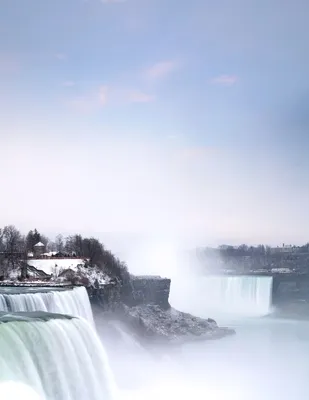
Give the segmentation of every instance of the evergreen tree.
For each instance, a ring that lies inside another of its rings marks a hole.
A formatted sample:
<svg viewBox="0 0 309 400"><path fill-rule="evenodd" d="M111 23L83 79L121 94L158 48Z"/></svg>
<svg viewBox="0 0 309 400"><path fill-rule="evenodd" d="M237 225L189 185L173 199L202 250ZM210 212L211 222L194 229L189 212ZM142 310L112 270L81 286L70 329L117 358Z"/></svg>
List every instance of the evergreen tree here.
<svg viewBox="0 0 309 400"><path fill-rule="evenodd" d="M42 241L42 239L41 234L36 230L38 229L34 229L34 231L32 230L29 231L26 237L26 243L27 251L29 252L33 252L34 250L34 246L38 243Z"/></svg>

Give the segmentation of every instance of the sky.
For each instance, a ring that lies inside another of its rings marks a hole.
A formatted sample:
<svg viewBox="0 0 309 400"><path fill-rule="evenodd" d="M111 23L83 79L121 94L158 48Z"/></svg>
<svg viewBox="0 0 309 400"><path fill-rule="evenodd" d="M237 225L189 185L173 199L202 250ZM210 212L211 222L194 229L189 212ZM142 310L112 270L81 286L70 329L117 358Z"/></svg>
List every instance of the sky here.
<svg viewBox="0 0 309 400"><path fill-rule="evenodd" d="M300 243L309 241L309 215L307 211L309 199L309 34L309 3L304 0L284 3L278 0L196 0L180 2L173 0L51 0L0 0L0 140L1 172L0 225L13 224L25 231L35 227L48 234L80 232L101 237L117 247L121 238L127 244L136 238L155 237L194 245L232 243Z"/></svg>

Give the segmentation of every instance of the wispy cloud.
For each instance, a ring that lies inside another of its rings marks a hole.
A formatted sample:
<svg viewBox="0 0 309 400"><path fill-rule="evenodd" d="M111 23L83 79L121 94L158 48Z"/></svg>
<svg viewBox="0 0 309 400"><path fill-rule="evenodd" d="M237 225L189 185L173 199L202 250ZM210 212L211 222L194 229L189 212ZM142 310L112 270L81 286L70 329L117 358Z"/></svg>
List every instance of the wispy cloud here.
<svg viewBox="0 0 309 400"><path fill-rule="evenodd" d="M65 103L72 109L78 112L89 114L106 106L109 102L110 88L107 86L100 86L100 87L92 91L80 96L74 97Z"/></svg>
<svg viewBox="0 0 309 400"><path fill-rule="evenodd" d="M235 84L238 80L238 77L234 75L221 75L211 79L210 82L212 84L224 86L231 86Z"/></svg>
<svg viewBox="0 0 309 400"><path fill-rule="evenodd" d="M128 101L132 103L148 103L154 101L155 97L153 96L138 90L132 90L134 91L129 91L127 98Z"/></svg>
<svg viewBox="0 0 309 400"><path fill-rule="evenodd" d="M177 67L177 63L174 61L169 60L167 61L158 62L147 69L145 74L147 78L154 80L163 78L167 76L173 72Z"/></svg>
<svg viewBox="0 0 309 400"><path fill-rule="evenodd" d="M89 93L72 99L67 102L69 106L79 112L87 113L96 111L108 105L117 107L122 104L137 103L148 103L154 101L155 97L140 90L124 88L115 87L107 85L103 85Z"/></svg>

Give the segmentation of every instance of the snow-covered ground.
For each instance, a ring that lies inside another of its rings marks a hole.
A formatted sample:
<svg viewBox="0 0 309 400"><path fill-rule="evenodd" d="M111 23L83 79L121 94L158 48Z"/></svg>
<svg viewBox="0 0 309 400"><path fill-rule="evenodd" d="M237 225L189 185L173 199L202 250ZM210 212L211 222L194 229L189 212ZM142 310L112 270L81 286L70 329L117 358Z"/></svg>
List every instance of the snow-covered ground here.
<svg viewBox="0 0 309 400"><path fill-rule="evenodd" d="M96 282L100 285L104 285L109 283L110 282L110 278L103 272L98 268L94 266L95 267L90 267L78 266L76 272L77 270L77 275L85 277L89 280L89 283L92 287Z"/></svg>
<svg viewBox="0 0 309 400"><path fill-rule="evenodd" d="M27 260L27 264L35 268L44 272L49 275L54 274L52 275L56 276L63 270L72 269L70 270L76 271L78 266L84 266L86 262L82 259L74 258L69 258L67 259L35 259L31 260L31 259Z"/></svg>

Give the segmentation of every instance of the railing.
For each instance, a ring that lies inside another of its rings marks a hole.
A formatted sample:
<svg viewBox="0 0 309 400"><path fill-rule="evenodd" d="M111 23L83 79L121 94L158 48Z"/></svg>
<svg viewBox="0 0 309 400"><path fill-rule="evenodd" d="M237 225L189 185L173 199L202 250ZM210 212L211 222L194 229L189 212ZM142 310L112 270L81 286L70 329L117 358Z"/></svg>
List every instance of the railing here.
<svg viewBox="0 0 309 400"><path fill-rule="evenodd" d="M51 257L45 256L41 257L28 257L27 260L69 260L67 259L76 260L81 260L79 259L86 260L90 260L85 257L81 256L72 257L74 256L61 257L49 256Z"/></svg>

